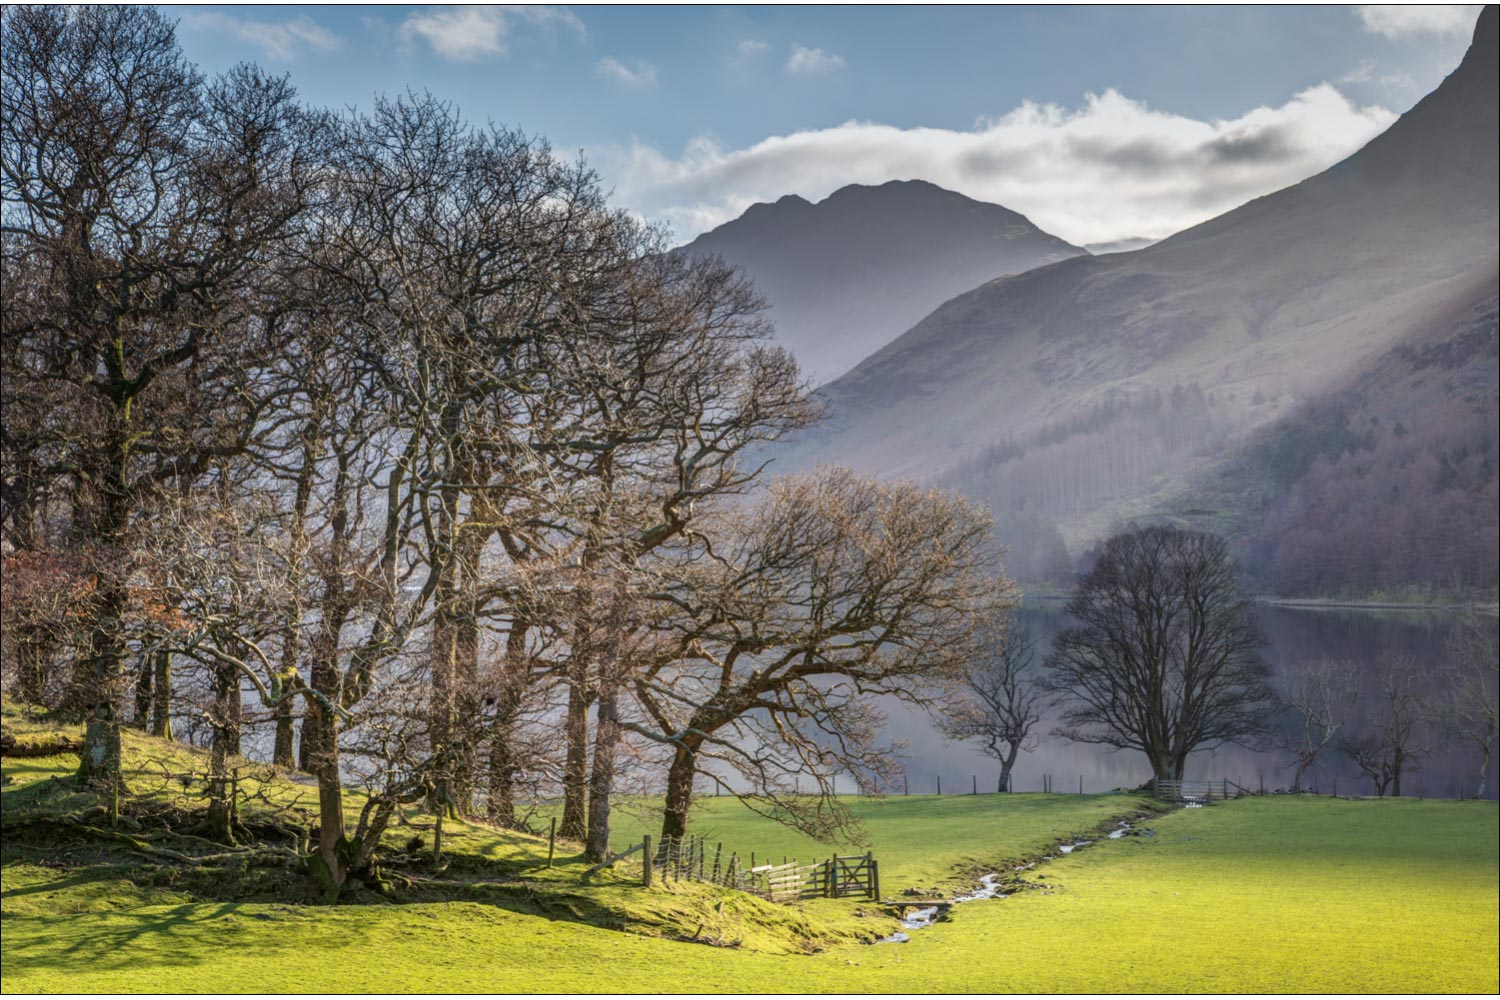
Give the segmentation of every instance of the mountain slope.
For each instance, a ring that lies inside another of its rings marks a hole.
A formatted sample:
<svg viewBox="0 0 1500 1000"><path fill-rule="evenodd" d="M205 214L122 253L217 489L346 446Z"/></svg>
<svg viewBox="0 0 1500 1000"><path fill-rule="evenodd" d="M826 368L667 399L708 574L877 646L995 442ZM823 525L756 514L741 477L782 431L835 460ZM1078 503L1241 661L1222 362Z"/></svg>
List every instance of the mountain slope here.
<svg viewBox="0 0 1500 1000"><path fill-rule="evenodd" d="M946 299L986 281L1086 252L1036 228L1023 215L919 181L898 181L876 186L848 185L815 204L792 194L772 204L755 204L740 217L702 235L681 250L691 254L717 254L746 270L769 301L779 340L793 351L810 377L819 382L841 374L912 325Z"/></svg>
<svg viewBox="0 0 1500 1000"><path fill-rule="evenodd" d="M995 504L997 511L1038 510L1059 521L1075 551L1119 519L1160 513L1141 501L1196 473L1260 429L1291 420L1310 402L1379 364L1408 339L1433 336L1433 323L1482 287L1497 258L1497 18L1493 6L1483 12L1466 59L1443 84L1365 148L1321 174L1139 251L1073 259L987 283L944 304L912 329L824 389L831 418L792 446L782 467L831 459L890 474L946 479Z"/></svg>

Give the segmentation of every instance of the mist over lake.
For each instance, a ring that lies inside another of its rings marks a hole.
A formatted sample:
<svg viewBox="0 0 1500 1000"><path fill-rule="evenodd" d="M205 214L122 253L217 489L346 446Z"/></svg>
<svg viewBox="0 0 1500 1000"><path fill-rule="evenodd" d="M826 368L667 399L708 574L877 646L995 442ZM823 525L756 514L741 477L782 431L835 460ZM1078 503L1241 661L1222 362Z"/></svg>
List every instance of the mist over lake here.
<svg viewBox="0 0 1500 1000"><path fill-rule="evenodd" d="M1446 660L1448 642L1460 616L1455 612L1431 609L1413 610L1298 607L1264 604L1257 606L1260 623L1267 640L1265 655L1274 671L1279 665L1321 658L1350 660L1359 666L1366 699L1373 681L1376 659L1383 653L1406 654L1436 672ZM1078 792L1080 777L1086 793L1141 786L1151 778L1151 770L1143 753L1072 742L1049 734L1057 723L1055 710L1037 730L1043 734L1036 749L1017 758L1012 785L1016 792L1041 791L1045 775L1050 775L1053 792ZM908 742L908 790L913 794L932 794L940 778L944 794L969 793L976 782L981 793L995 791L998 763L970 745L946 740L921 711L901 704L887 704L889 735ZM1190 780L1230 780L1252 790L1286 788L1291 782L1290 754L1228 745L1190 755L1186 776ZM1409 775L1403 787L1405 794L1457 798L1462 788L1471 795L1478 773L1473 755L1445 746ZM1370 782L1336 746L1326 749L1306 779L1324 793L1373 794ZM1046 657L1052 638L1070 623L1061 600L1027 600L1016 619L1037 636L1037 666ZM1358 711L1348 725L1349 734L1357 733L1364 722ZM1489 769L1489 798L1495 795L1496 765ZM1485 620L1492 633L1500 633L1500 620L1491 615Z"/></svg>

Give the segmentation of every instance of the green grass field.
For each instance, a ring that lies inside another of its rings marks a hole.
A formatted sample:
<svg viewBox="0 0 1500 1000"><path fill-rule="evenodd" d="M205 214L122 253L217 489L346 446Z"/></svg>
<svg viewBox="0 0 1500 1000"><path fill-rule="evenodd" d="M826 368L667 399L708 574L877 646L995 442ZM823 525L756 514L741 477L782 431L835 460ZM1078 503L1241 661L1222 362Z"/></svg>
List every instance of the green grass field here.
<svg viewBox="0 0 1500 1000"><path fill-rule="evenodd" d="M544 870L545 843L479 827L460 827L449 842L460 871L503 873L513 886L480 899L328 906L289 901L214 898L161 872L143 879L139 862L68 841L48 848L6 839L0 876L0 983L6 992L177 991L597 991L601 992L788 991L1175 991L1496 992L1497 909L1500 905L1500 832L1494 803L1258 798L1144 818L1139 825L1155 834L1102 842L1027 872L1036 887L1007 899L966 904L906 945L862 943L891 930L892 917L869 903L819 900L800 906L780 906L691 884L642 889L623 875L581 883L582 866L571 856ZM950 889L1007 860L1028 857L1073 834L1104 827L1146 805L1134 796L901 796L856 803L890 897L906 886ZM699 832L734 849L815 859L831 853L724 800L708 800L695 820ZM6 822L25 813L72 758L4 761ZM622 815L617 843L632 842L643 828Z"/></svg>

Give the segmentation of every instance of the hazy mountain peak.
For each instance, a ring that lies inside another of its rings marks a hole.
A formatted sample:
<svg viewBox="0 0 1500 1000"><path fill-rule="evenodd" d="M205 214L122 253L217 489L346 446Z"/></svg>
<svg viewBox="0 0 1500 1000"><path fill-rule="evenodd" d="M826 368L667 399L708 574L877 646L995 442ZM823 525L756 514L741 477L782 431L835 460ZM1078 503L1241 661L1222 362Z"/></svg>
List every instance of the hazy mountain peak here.
<svg viewBox="0 0 1500 1000"><path fill-rule="evenodd" d="M1086 252L1039 229L1021 215L1003 207L979 201L922 180L896 180L877 185L848 184L815 204L795 195L752 206L742 216L695 239L683 249L689 253L715 253L744 268L769 300L779 339L795 353L808 375L818 382L842 373L902 332L946 299L991 279Z"/></svg>

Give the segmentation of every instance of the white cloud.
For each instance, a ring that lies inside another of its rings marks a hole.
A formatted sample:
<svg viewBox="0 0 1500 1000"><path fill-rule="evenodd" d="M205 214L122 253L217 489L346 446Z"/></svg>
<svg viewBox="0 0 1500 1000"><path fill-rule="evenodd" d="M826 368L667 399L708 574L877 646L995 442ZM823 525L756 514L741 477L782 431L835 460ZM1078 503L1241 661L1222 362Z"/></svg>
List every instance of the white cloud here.
<svg viewBox="0 0 1500 1000"><path fill-rule="evenodd" d="M240 18L217 12L196 12L184 15L182 20L190 29L227 35L259 48L267 58L278 61L291 61L304 51L331 51L341 46L342 38L305 16L283 21L262 21Z"/></svg>
<svg viewBox="0 0 1500 1000"><path fill-rule="evenodd" d="M982 120L971 130L908 128L853 121L831 128L770 137L744 149L726 150L708 138L694 139L677 158L638 142L632 148L595 151L595 157L626 205L646 217L666 221L683 240L734 217L751 204L794 193L816 200L847 184L917 178L1022 212L1043 228L1077 244L1165 236L1318 172L1357 149L1395 119L1386 108L1356 106L1326 82L1300 93L1279 107L1259 107L1229 121L1205 121L1153 110L1114 91L1088 96L1082 106L1074 109L1026 102L1001 117Z"/></svg>
<svg viewBox="0 0 1500 1000"><path fill-rule="evenodd" d="M843 68L846 64L842 56L817 48L812 48L796 45L786 64L786 71L794 75L816 75L830 73Z"/></svg>
<svg viewBox="0 0 1500 1000"><path fill-rule="evenodd" d="M1356 9L1365 30L1393 39L1405 38L1414 35L1467 36L1471 34L1482 5L1446 4L1425 5L1358 5Z"/></svg>
<svg viewBox="0 0 1500 1000"><path fill-rule="evenodd" d="M745 58L757 56L767 51L770 47L768 43L754 39L744 39L739 42L737 46L737 52L740 57Z"/></svg>
<svg viewBox="0 0 1500 1000"><path fill-rule="evenodd" d="M648 62L636 62L628 66L613 57L607 57L596 63L595 70L597 74L620 85L633 88L647 89L655 86L657 81L657 68Z"/></svg>
<svg viewBox="0 0 1500 1000"><path fill-rule="evenodd" d="M576 16L566 9L539 5L467 5L432 9L411 15L400 25L399 34L404 42L422 38L439 56L460 61L470 61L485 56L502 56L508 53L510 38L517 25L549 27L562 26L582 35L585 27Z"/></svg>
<svg viewBox="0 0 1500 1000"><path fill-rule="evenodd" d="M1344 84L1363 84L1381 87L1393 92L1402 93L1416 90L1418 85L1411 73L1403 71L1383 72L1375 60L1367 58L1361 60L1353 69L1338 78L1338 82Z"/></svg>

